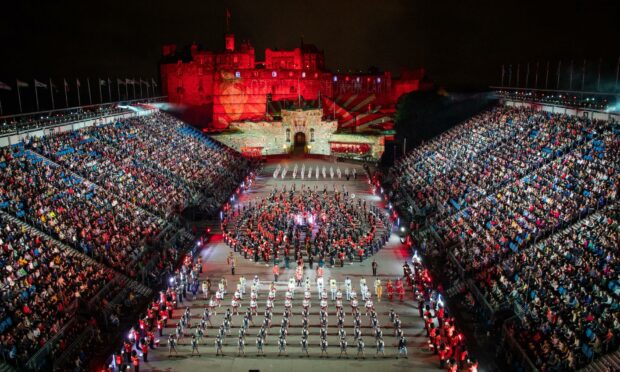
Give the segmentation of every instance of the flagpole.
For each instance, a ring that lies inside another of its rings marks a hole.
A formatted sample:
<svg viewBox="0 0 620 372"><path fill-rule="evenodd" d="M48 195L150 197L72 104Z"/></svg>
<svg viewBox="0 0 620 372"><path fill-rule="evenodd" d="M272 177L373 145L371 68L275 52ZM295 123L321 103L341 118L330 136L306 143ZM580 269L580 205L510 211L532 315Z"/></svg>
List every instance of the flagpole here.
<svg viewBox="0 0 620 372"><path fill-rule="evenodd" d="M18 100L20 112L21 113L23 112L22 107L22 105L20 93L20 86L19 81L16 80L17 86L17 90Z"/></svg>
<svg viewBox="0 0 620 372"><path fill-rule="evenodd" d="M0 116L4 115L3 114L3 112L2 103L0 99Z"/></svg>
<svg viewBox="0 0 620 372"><path fill-rule="evenodd" d="M535 82L535 87L537 90L538 86L538 79L539 65L539 61L537 61L536 64Z"/></svg>
<svg viewBox="0 0 620 372"><path fill-rule="evenodd" d="M558 64L557 79L556 86L556 90L559 90L560 81L561 71L561 59Z"/></svg>
<svg viewBox="0 0 620 372"><path fill-rule="evenodd" d="M92 100L91 89L90 82L89 78L87 78L87 82L89 97L89 104L92 105Z"/></svg>
<svg viewBox="0 0 620 372"><path fill-rule="evenodd" d="M517 65L516 80L516 87L519 88L520 78L520 64Z"/></svg>
<svg viewBox="0 0 620 372"><path fill-rule="evenodd" d="M530 69L530 65L528 61L526 68L526 72L525 85L526 90L528 87L529 79Z"/></svg>
<svg viewBox="0 0 620 372"><path fill-rule="evenodd" d="M586 66L586 59L584 59L584 61L582 69L582 79L581 86L582 96L583 94L584 86L585 82Z"/></svg>
<svg viewBox="0 0 620 372"><path fill-rule="evenodd" d="M98 86L100 98L100 103L103 103L102 92L101 88L102 82L101 78L98 78Z"/></svg>
<svg viewBox="0 0 620 372"><path fill-rule="evenodd" d="M128 95L128 80L126 77L125 82L125 100L129 100Z"/></svg>
<svg viewBox="0 0 620 372"><path fill-rule="evenodd" d="M616 71L616 76L614 88L614 91L618 91L618 85L620 70L620 56L618 59Z"/></svg>
<svg viewBox="0 0 620 372"><path fill-rule="evenodd" d="M136 99L136 95L135 82L135 78L132 78L132 85L133 95L133 99Z"/></svg>
<svg viewBox="0 0 620 372"><path fill-rule="evenodd" d="M508 79L508 87L512 87L512 64L509 65L508 76L509 74Z"/></svg>
<svg viewBox="0 0 620 372"><path fill-rule="evenodd" d="M34 80L34 88L35 94L36 106L38 112L39 110L39 103L38 99L37 82L35 78Z"/></svg>
<svg viewBox="0 0 620 372"><path fill-rule="evenodd" d="M68 101L67 88L68 82L67 84L66 78L63 78L64 91L65 97L66 107L68 107Z"/></svg>
<svg viewBox="0 0 620 372"><path fill-rule="evenodd" d="M140 98L143 98L143 85L142 78L140 78Z"/></svg>
<svg viewBox="0 0 620 372"><path fill-rule="evenodd" d="M120 86L118 78L117 79L117 95L118 101L121 101L120 92Z"/></svg>
<svg viewBox="0 0 620 372"><path fill-rule="evenodd" d="M597 91L600 91L600 86L601 74L601 70L602 58L599 58L598 69L597 87Z"/></svg>
<svg viewBox="0 0 620 372"><path fill-rule="evenodd" d="M545 89L549 88L548 87L548 81L549 73L550 63L551 62L547 61L545 81Z"/></svg>
<svg viewBox="0 0 620 372"><path fill-rule="evenodd" d="M505 71L504 66L502 63L501 70L501 82L500 86L503 87L504 85L505 75Z"/></svg>
<svg viewBox="0 0 620 372"><path fill-rule="evenodd" d="M108 77L107 81L108 85L108 88L109 102L112 102L111 93L111 81L109 77Z"/></svg>
<svg viewBox="0 0 620 372"><path fill-rule="evenodd" d="M80 89L80 86L79 79L76 79L77 94L78 106L81 106Z"/></svg>
<svg viewBox="0 0 620 372"><path fill-rule="evenodd" d="M572 90L573 71L573 60L571 60L570 66L569 83L569 90Z"/></svg>
<svg viewBox="0 0 620 372"><path fill-rule="evenodd" d="M55 105L53 91L53 84L51 78L49 79L50 85L50 94L52 106L52 109L55 109Z"/></svg>

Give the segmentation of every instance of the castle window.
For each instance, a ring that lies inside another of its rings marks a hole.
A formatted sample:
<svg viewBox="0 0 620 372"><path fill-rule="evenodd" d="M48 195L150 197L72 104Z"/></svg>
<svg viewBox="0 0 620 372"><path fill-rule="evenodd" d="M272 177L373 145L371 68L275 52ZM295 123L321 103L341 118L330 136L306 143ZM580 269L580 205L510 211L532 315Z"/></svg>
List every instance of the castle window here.
<svg viewBox="0 0 620 372"><path fill-rule="evenodd" d="M274 71L272 71L272 76L273 78L277 77L277 73L274 69Z"/></svg>
<svg viewBox="0 0 620 372"><path fill-rule="evenodd" d="M291 132L290 129L287 128L286 131L286 142L291 142L290 136Z"/></svg>
<svg viewBox="0 0 620 372"><path fill-rule="evenodd" d="M314 142L315 140L315 132L314 128L311 128L310 131L310 138L311 136L310 142Z"/></svg>
<svg viewBox="0 0 620 372"><path fill-rule="evenodd" d="M236 71L235 73L235 77L238 78L242 77L241 76L240 71Z"/></svg>

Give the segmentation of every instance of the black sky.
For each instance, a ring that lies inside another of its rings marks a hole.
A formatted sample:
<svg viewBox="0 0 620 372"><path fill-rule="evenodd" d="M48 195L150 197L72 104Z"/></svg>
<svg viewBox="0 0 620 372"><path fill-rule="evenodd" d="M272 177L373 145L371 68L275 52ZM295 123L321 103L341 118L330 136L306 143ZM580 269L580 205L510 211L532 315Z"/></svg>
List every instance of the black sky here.
<svg viewBox="0 0 620 372"><path fill-rule="evenodd" d="M42 1L22 0L2 3L0 80L58 77L157 76L157 67L163 43L188 44L195 41L213 49L222 49L226 7L232 11L232 28L238 39L251 39L261 60L265 47L291 48L298 45L301 36L325 51L327 65L333 70L366 69L371 65L397 72L403 67L426 67L435 81L446 86L484 86L498 82L501 63L525 63L529 61L603 59L614 69L620 50L620 0L563 1L377 0L249 1L245 0L89 1Z"/></svg>

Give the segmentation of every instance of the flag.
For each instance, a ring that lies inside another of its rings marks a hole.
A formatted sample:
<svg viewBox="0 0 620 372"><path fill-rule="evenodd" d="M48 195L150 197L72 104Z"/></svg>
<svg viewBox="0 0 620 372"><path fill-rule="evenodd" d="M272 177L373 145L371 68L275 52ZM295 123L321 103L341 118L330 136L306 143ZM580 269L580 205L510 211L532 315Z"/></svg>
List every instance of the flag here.
<svg viewBox="0 0 620 372"><path fill-rule="evenodd" d="M126 84L133 84L131 85L135 84L135 81L131 79L127 78L126 80Z"/></svg>
<svg viewBox="0 0 620 372"><path fill-rule="evenodd" d="M35 88L47 88L49 87L45 84L36 80L35 78L34 81Z"/></svg>
<svg viewBox="0 0 620 372"><path fill-rule="evenodd" d="M29 87L29 84L25 82L18 80L16 80L17 84L17 86L18 88L23 87Z"/></svg>
<svg viewBox="0 0 620 372"><path fill-rule="evenodd" d="M9 86L9 85L5 83L0 81L0 89L5 90L9 90L9 91L13 89Z"/></svg>
<svg viewBox="0 0 620 372"><path fill-rule="evenodd" d="M81 86L79 79L76 79L76 84L78 88Z"/></svg>
<svg viewBox="0 0 620 372"><path fill-rule="evenodd" d="M103 79L99 79L99 85L106 85L106 81Z"/></svg>
<svg viewBox="0 0 620 372"><path fill-rule="evenodd" d="M118 79L117 77L117 85L124 85L125 83L125 81L121 79Z"/></svg>
<svg viewBox="0 0 620 372"><path fill-rule="evenodd" d="M152 78L151 81L153 86L156 87L157 87L157 84L154 78Z"/></svg>

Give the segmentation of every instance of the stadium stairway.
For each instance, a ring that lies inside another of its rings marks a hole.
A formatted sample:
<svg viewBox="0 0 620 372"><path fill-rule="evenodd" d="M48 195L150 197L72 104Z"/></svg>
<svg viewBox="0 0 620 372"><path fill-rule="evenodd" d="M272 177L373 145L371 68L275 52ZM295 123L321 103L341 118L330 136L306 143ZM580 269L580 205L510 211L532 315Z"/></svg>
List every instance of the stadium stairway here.
<svg viewBox="0 0 620 372"><path fill-rule="evenodd" d="M583 148L590 143L597 144L607 131L596 134L589 134L582 140L576 140L570 143L564 145L550 152L548 156L544 157L542 162L538 163L535 167L531 167L524 171L519 180L529 177L539 169L554 161L560 159L569 154L578 148ZM474 197L468 204L472 205L478 200L491 197L504 188L512 181L505 180L486 190L474 185L475 192L479 194L478 198ZM505 144L513 140L512 137L505 137L491 143L483 148L473 159L483 158L487 155L489 151L501 147ZM446 210L443 219L451 219L464 212L466 208L464 208L454 210L450 209ZM420 211L420 206L416 203L409 193L401 192L412 206ZM415 163L414 167L418 167L420 164L427 163L432 164L433 155L421 159ZM457 164L452 164L450 169L457 167ZM432 183L425 179L428 185L432 186ZM463 195L463 199L468 195Z"/></svg>
<svg viewBox="0 0 620 372"><path fill-rule="evenodd" d="M72 171L66 167L63 166L55 162L41 154L30 150L25 150L26 156L30 159L35 159L37 158L46 163L52 164L56 166L66 170L66 173L69 174L73 177L78 179L83 182L87 182L114 198L120 198L114 194L110 191L103 187L87 179L81 175ZM126 199L121 199L125 202L129 204L144 213L152 217L158 218L163 225L166 222L159 216L137 205Z"/></svg>
<svg viewBox="0 0 620 372"><path fill-rule="evenodd" d="M466 282L463 280L459 280L455 285L449 288L445 291L445 294L447 298L451 298L461 293L466 286Z"/></svg>
<svg viewBox="0 0 620 372"><path fill-rule="evenodd" d="M106 194L112 198L121 199L123 202L127 203L141 212L151 217L156 218L161 226L161 230L158 236L153 240L158 240L166 231L173 227L170 221L164 219L160 216L155 214L148 210L141 207L126 199L118 197L118 196L105 188L87 179L83 176L74 172L67 168L38 153L31 150L24 150L26 156L32 161L36 163L41 161L47 164L52 164L66 170L67 175L82 182L87 182L99 190L101 190Z"/></svg>
<svg viewBox="0 0 620 372"><path fill-rule="evenodd" d="M4 362L0 362L0 372L18 372L18 370L14 367Z"/></svg>
<svg viewBox="0 0 620 372"><path fill-rule="evenodd" d="M587 372L603 372L616 371L620 370L620 350L619 350L610 354L600 356L584 368L581 370Z"/></svg>
<svg viewBox="0 0 620 372"><path fill-rule="evenodd" d="M34 227L8 213L0 210L0 216L18 225L26 228L29 233L41 236L49 240L72 257L78 260L83 260L95 265L104 267L106 271L114 274L114 278L109 282L96 294L92 296L88 303L88 307L97 306L94 302L99 298L104 296L109 292L110 288L113 283L117 284L123 289L112 299L108 303L108 308L120 303L125 299L130 291L134 293L139 297L147 301L153 296L153 290L146 286L128 277L109 268L78 251L66 244L48 235ZM89 328L85 330L68 346L67 350L54 361L55 365L63 361L77 349L92 338L93 330L90 326ZM18 370L4 362L0 362L0 372L13 372ZM107 309L98 309L96 310L106 312Z"/></svg>
<svg viewBox="0 0 620 372"><path fill-rule="evenodd" d="M56 245L61 248L71 256L87 262L101 266L103 265L84 254L79 252L73 248L36 228L17 218L5 212L0 210L0 216L9 220L14 223L25 227L30 233L38 235L52 241ZM121 285L143 296L147 296L148 297L152 295L152 290L146 286L135 281L120 273L114 271L106 267L106 271L113 272L120 282Z"/></svg>

